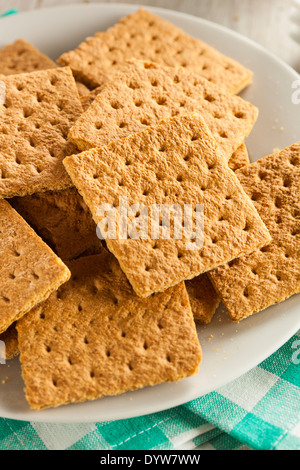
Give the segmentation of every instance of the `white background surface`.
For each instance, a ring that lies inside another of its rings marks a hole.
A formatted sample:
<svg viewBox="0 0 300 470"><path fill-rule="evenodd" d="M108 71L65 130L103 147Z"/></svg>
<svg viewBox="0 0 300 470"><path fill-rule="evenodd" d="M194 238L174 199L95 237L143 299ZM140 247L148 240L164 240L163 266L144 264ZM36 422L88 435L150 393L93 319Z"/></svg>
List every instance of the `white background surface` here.
<svg viewBox="0 0 300 470"><path fill-rule="evenodd" d="M232 29L256 41L277 55L290 65L300 72L300 45L296 44L289 36L291 29L291 23L289 17L289 13L292 0L127 0L127 3L144 5L148 5L180 11L198 16L223 25ZM77 3L90 3L90 0L0 0L0 12L12 7L17 8L21 11L26 11L38 8ZM126 0L99 0L103 3L126 3ZM96 3L98 0L91 0Z"/></svg>
<svg viewBox="0 0 300 470"><path fill-rule="evenodd" d="M66 406L37 413L30 411L24 397L23 386L18 358L0 367L0 381L5 380L5 386L0 387L0 416L33 421L64 422L89 422L118 419L142 415L179 405L222 386L255 366L285 343L300 326L299 295L236 324L221 312L216 314L211 324L198 329L200 341L203 348L203 361L198 375L173 384L164 384L115 397L108 397L92 402ZM192 17L160 10L156 13L181 27L195 37L200 36L203 40L248 66L254 73L254 83L242 95L260 108L260 115L247 143L253 161L272 151L274 147L283 148L299 139L300 106L292 103L292 84L298 76L293 70L260 47L248 40L218 26ZM75 47L79 40L99 29L104 30L118 20L119 16L124 16L133 11L132 7L118 5L92 6L88 8L84 7L63 8L36 11L28 15L15 15L1 20L0 37L0 46L21 36L28 40L54 58L69 47Z"/></svg>

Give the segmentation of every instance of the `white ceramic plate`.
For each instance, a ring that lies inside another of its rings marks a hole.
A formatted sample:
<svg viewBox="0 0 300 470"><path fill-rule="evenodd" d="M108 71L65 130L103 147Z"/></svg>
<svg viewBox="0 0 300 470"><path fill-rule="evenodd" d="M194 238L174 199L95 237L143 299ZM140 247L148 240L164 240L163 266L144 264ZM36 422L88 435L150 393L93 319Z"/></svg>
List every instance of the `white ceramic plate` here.
<svg viewBox="0 0 300 470"><path fill-rule="evenodd" d="M87 403L65 406L40 412L30 411L24 396L20 367L18 358L0 366L0 416L16 419L49 422L87 422L104 421L127 418L151 413L176 406L201 396L231 381L258 364L276 350L300 328L300 299L299 295L237 324L231 322L223 312L219 311L210 325L198 328L200 341L203 348L203 361L197 376L171 384L164 384L115 397L110 397ZM292 104L293 82L300 77L295 71L258 45L231 31L212 23L188 15L155 8L148 9L172 22L193 36L200 38L254 71L254 84L242 95L260 108L260 117L247 142L252 161L271 153L275 147L282 148L300 140L300 105ZM120 17L135 11L137 7L123 4L89 4L41 10L0 19L0 47L21 37L27 40L54 59L58 58L63 52L76 47L84 38L100 30L104 30L118 21ZM1 381L7 377L6 383L2 386Z"/></svg>

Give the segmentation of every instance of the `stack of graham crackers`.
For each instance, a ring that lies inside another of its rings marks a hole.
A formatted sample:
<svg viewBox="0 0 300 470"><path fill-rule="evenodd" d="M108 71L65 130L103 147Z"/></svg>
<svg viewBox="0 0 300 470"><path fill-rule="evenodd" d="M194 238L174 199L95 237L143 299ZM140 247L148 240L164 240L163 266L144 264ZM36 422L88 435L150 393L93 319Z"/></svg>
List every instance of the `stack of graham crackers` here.
<svg viewBox="0 0 300 470"><path fill-rule="evenodd" d="M250 164L244 142L257 119L257 108L235 95L251 83L251 72L206 44L189 36L176 27L146 11L139 10L105 32L98 33L58 59L59 66L22 39L0 50L0 339L5 342L7 359L20 353L26 396L30 406L36 410L113 395L168 381L176 381L197 373L202 356L194 322L209 323L222 300L232 320L239 321L300 291L300 142ZM176 238L174 222L168 237L163 216L158 215L158 233L139 236L145 220L143 212L162 205L189 209L192 232L197 225L198 207L203 207L201 244L185 233ZM104 228L104 204L117 214L115 235L109 238ZM127 236L121 236L120 201L124 198L130 208L125 217ZM99 232L106 242L101 242L96 234L96 223Z"/></svg>

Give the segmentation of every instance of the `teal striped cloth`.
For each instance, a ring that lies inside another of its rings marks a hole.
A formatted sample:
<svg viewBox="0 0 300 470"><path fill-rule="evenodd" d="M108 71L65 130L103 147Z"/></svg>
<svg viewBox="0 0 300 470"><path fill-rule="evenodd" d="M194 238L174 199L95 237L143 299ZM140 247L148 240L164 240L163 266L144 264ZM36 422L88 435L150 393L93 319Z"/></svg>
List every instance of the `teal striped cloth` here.
<svg viewBox="0 0 300 470"><path fill-rule="evenodd" d="M98 449L111 450L156 450L163 449L190 450L194 449L205 450L227 450L247 448L265 450L300 450L300 331L275 353L259 365L231 383L211 393L193 401L172 409L146 416L126 420L100 423L64 424L52 424L14 421L0 418L0 449L43 449L94 450Z"/></svg>
<svg viewBox="0 0 300 470"><path fill-rule="evenodd" d="M258 366L236 380L218 390L193 401L173 409L146 416L120 421L99 423L65 424L53 424L17 421L0 418L0 450L15 449L52 450L57 449L80 450L141 450L162 449L190 450L194 449L205 450L259 449L264 450L273 450L300 449L300 331L284 345L284 346ZM6 15L17 12L11 9Z"/></svg>

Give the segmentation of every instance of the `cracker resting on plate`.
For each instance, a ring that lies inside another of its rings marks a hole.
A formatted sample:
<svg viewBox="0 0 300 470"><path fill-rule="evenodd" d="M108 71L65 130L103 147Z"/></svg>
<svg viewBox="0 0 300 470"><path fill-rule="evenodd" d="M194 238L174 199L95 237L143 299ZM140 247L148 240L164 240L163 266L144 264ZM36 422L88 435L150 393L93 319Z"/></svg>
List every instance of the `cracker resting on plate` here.
<svg viewBox="0 0 300 470"><path fill-rule="evenodd" d="M46 55L42 53L31 44L22 39L18 39L14 43L6 45L5 47L0 50L0 75L10 75L35 71L40 70L45 70L53 68L57 68L57 64ZM90 94L90 90L83 84L79 82L76 82L77 89L80 96L84 97Z"/></svg>
<svg viewBox="0 0 300 470"><path fill-rule="evenodd" d="M257 108L239 97L233 96L221 88L194 74L190 74L183 68L164 67L153 63L133 59L123 64L119 71L113 78L100 92L89 108L76 122L69 132L70 139L82 150L105 145L116 139L125 137L132 133L139 132L148 126L157 124L160 120L179 115L184 115L196 112L201 115L210 129L219 146L220 150L229 159L235 150L243 143L245 138L250 132L257 118L258 112Z"/></svg>
<svg viewBox="0 0 300 470"><path fill-rule="evenodd" d="M238 93L251 83L252 72L232 59L225 56L205 43L188 35L172 24L147 11L141 9L127 17L121 19L119 23L104 32L96 33L94 37L89 37L74 50L63 54L58 61L61 65L70 65L75 76L80 82L84 83L91 89L103 84L110 79L115 70L127 59L134 58L156 62L160 64L175 67L180 66L225 88L231 93Z"/></svg>
<svg viewBox="0 0 300 470"><path fill-rule="evenodd" d="M52 251L35 233L10 205L3 199L0 203L0 297L0 333L4 332L10 325L21 317L36 305L44 300L63 283L69 279L70 273L68 269L63 263Z"/></svg>
<svg viewBox="0 0 300 470"><path fill-rule="evenodd" d="M43 193L39 193L29 196L12 198L10 201L13 206L20 214L37 232L52 249L64 260L71 260L88 252L89 254L96 253L100 250L102 245L96 234L96 227L89 210L83 200L75 188L70 188L65 190L55 192L51 191Z"/></svg>
<svg viewBox="0 0 300 470"><path fill-rule="evenodd" d="M63 166L62 161L66 156L77 151L75 146L67 140L68 131L82 112L80 101L73 76L69 68L62 68L8 76L1 79L5 87L5 103L0 105L0 198L9 198L15 196L22 196L48 190L58 190L73 186Z"/></svg>
<svg viewBox="0 0 300 470"><path fill-rule="evenodd" d="M136 296L114 257L104 250L101 254L79 259L70 263L72 275L71 280L50 296L48 300L34 309L17 324L22 372L26 387L26 397L31 407L37 410L69 403L95 399L108 395L114 395L167 381L176 381L196 373L201 359L201 351L184 283L147 299L142 299Z"/></svg>
<svg viewBox="0 0 300 470"><path fill-rule="evenodd" d="M93 149L65 159L64 164L71 178L90 210L96 223L100 223L103 216L97 215L100 205L107 203L113 205L118 216L119 197L126 197L128 206L142 203L148 210L152 204L178 204L182 210L187 203L193 208L192 223L195 229L197 204L204 206L204 242L202 248L187 249L187 238L183 232L181 239L161 239L165 229L161 225L157 240L152 238L149 229L145 239L137 238L118 239L120 235L116 234L116 239L106 239L108 249L115 255L137 294L141 296L147 296L154 292L161 291L183 280L190 279L223 263L224 258L229 261L243 253L248 253L259 247L266 245L270 240L270 235L257 213L250 199L246 195L234 173L230 170L224 157L218 154L217 145L205 123L199 115L194 114L165 120L153 127L148 127L144 131L114 142L107 146L99 149ZM142 221L137 209L134 219L136 224Z"/></svg>
<svg viewBox="0 0 300 470"><path fill-rule="evenodd" d="M300 143L297 143L279 152L277 152L240 169L236 173L245 191L252 200L260 216L271 234L272 240L270 244L246 256L241 257L214 270L209 273L215 287L233 320L238 321L286 299L296 293L300 292L300 250L299 246L300 232Z"/></svg>

